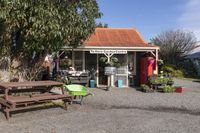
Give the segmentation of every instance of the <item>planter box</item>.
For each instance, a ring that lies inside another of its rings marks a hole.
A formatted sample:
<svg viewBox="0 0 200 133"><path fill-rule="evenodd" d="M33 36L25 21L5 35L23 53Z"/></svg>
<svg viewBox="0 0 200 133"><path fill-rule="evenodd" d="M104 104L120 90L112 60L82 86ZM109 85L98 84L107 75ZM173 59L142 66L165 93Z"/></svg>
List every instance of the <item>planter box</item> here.
<svg viewBox="0 0 200 133"><path fill-rule="evenodd" d="M175 91L175 92L180 93L182 93L184 91L183 87L179 86L176 86L178 87L174 87L176 88Z"/></svg>

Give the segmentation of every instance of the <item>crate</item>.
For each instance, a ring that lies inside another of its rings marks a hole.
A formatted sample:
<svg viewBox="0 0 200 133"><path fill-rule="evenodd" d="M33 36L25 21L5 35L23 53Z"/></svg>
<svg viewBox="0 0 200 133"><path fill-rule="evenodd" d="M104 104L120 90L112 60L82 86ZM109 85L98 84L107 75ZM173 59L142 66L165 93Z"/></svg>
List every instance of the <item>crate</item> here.
<svg viewBox="0 0 200 133"><path fill-rule="evenodd" d="M184 90L184 88L180 86L175 86L175 92L180 93L182 93Z"/></svg>

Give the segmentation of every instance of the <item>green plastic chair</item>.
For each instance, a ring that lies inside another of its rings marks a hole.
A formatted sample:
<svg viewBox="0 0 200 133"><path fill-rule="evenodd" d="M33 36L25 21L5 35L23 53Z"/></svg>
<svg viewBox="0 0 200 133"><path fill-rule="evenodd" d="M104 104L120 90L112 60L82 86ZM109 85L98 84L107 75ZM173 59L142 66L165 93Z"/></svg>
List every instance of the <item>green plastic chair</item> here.
<svg viewBox="0 0 200 133"><path fill-rule="evenodd" d="M70 85L66 85L64 86L67 91L68 91L70 95L74 96L73 102L77 102L81 104L82 104L83 98L89 95L93 95L90 93L88 93L88 91L86 87L81 85L76 84L72 84Z"/></svg>

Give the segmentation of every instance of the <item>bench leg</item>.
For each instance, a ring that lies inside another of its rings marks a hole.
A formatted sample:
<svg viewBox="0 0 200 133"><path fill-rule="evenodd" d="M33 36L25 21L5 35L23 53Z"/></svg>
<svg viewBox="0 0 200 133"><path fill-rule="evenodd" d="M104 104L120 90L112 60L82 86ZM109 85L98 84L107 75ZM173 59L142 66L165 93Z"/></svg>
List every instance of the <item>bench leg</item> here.
<svg viewBox="0 0 200 133"><path fill-rule="evenodd" d="M9 111L8 107L6 107L5 112L6 119L9 120L10 116L10 109Z"/></svg>
<svg viewBox="0 0 200 133"><path fill-rule="evenodd" d="M72 96L70 99L69 104L73 104L73 102L75 98L75 96Z"/></svg>
<svg viewBox="0 0 200 133"><path fill-rule="evenodd" d="M65 100L63 100L64 104L64 109L67 110L67 101Z"/></svg>
<svg viewBox="0 0 200 133"><path fill-rule="evenodd" d="M82 102L84 97L82 95L80 98L80 105L82 105Z"/></svg>

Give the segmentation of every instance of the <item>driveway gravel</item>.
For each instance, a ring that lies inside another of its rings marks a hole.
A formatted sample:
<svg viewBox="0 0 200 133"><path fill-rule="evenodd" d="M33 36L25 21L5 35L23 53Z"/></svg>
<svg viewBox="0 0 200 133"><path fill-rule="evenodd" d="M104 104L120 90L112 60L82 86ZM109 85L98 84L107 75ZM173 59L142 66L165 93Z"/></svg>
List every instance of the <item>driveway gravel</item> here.
<svg viewBox="0 0 200 133"><path fill-rule="evenodd" d="M200 80L193 80L179 79L174 79L176 85L182 85L186 90L187 91L196 92L200 92Z"/></svg>
<svg viewBox="0 0 200 133"><path fill-rule="evenodd" d="M68 112L58 107L24 112L15 113L8 122L2 113L0 113L0 133L131 133L135 132L140 133L190 133L188 132L196 133L200 133L200 94L199 88L191 88L189 89L186 88L186 91L182 93L144 93L137 91L133 88L114 88L110 91L105 91L102 89L88 89L95 95L86 97L84 100L83 105L74 104L69 106Z"/></svg>

